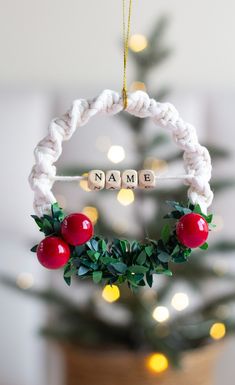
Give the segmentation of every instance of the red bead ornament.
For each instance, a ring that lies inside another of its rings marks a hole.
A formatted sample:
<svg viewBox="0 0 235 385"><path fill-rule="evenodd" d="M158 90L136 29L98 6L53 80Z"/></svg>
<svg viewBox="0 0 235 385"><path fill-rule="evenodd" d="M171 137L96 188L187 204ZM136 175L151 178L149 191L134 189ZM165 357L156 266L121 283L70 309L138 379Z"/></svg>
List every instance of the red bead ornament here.
<svg viewBox="0 0 235 385"><path fill-rule="evenodd" d="M181 217L177 223L176 228L176 232L179 242L185 246L189 248L196 248L202 246L206 241L208 237L209 231L208 224L204 218L200 214L194 213L190 213Z"/></svg>
<svg viewBox="0 0 235 385"><path fill-rule="evenodd" d="M93 235L93 226L91 220L85 215L81 213L75 213L68 215L63 221L61 227L61 233L65 241L71 245L75 246L83 244L87 242Z"/></svg>
<svg viewBox="0 0 235 385"><path fill-rule="evenodd" d="M40 263L40 264L49 269L58 269L64 266L68 261L70 257L70 249L68 245L60 238L55 236L49 236L42 240L39 244L37 248L37 257Z"/></svg>

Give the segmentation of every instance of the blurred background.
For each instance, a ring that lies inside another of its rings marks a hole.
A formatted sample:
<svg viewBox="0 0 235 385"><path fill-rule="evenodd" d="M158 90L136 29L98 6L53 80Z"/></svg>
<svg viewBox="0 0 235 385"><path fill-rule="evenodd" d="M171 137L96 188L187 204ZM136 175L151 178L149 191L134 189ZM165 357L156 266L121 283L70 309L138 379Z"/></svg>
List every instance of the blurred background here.
<svg viewBox="0 0 235 385"><path fill-rule="evenodd" d="M207 253L195 252L187 265L173 266L173 278L156 277L153 288L132 296L125 288L112 290L75 281L70 289L64 284L61 271L52 273L42 268L29 250L41 238L31 218L33 195L26 180L33 164L33 148L46 133L47 127L52 118L65 112L76 98L94 97L106 88L120 91L122 84L122 0L76 1L0 0L0 40L1 52L0 69L1 185L1 248L0 385L68 385L119 384L123 382L138 385L166 384L209 385L233 385L235 344L233 335L235 319L234 252L235 248L233 223L234 207L234 153L235 53L232 47L235 30L234 18L235 4L233 0L213 1L134 0L132 18L128 78L129 90L143 89L160 101L166 100L175 104L182 117L196 126L201 142L207 145L211 151L214 167L212 184L215 194L212 210L215 214L216 229L210 237L210 246ZM156 129L150 122L132 118L123 113L110 119L96 117L78 131L70 142L65 144L63 154L58 163L58 172L70 175L86 172L95 167L103 169L151 168L160 174L182 171L181 155L161 130ZM157 238L162 224L161 218L166 209L164 203L166 199L183 200L186 195L184 186L162 181L156 191L145 194L124 191L94 194L88 191L86 184L56 184L54 190L60 205L67 211L84 211L96 225L96 232L121 238L141 238L146 226L152 238Z"/></svg>

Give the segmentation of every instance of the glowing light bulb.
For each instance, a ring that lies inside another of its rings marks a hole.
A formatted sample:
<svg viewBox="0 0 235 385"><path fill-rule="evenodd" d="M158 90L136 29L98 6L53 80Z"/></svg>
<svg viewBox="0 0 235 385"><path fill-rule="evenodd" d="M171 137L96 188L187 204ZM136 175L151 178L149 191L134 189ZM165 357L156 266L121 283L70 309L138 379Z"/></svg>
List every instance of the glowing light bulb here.
<svg viewBox="0 0 235 385"><path fill-rule="evenodd" d="M155 354L151 354L147 359L147 368L152 372L160 374L161 373L167 370L169 366L169 362L167 358L164 354L160 353L153 353Z"/></svg>
<svg viewBox="0 0 235 385"><path fill-rule="evenodd" d="M124 206L127 206L133 203L135 199L134 192L130 189L122 189L118 192L117 196L117 200Z"/></svg>
<svg viewBox="0 0 235 385"><path fill-rule="evenodd" d="M188 307L189 303L189 299L186 293L176 293L173 297L171 301L171 304L175 310L180 311L182 311Z"/></svg>
<svg viewBox="0 0 235 385"><path fill-rule="evenodd" d="M132 51L136 52L140 52L144 50L148 45L148 41L146 37L142 34L135 34L131 36L129 40L129 47Z"/></svg>
<svg viewBox="0 0 235 385"><path fill-rule="evenodd" d="M80 181L79 184L82 189L87 192L88 192L92 191L88 188L88 183L87 179L84 179ZM82 176L87 177L88 175L88 173L84 173L83 175L82 173Z"/></svg>
<svg viewBox="0 0 235 385"><path fill-rule="evenodd" d="M102 296L104 300L110 303L117 301L120 297L120 291L118 287L119 286L113 285L106 285L103 290L102 292Z"/></svg>
<svg viewBox="0 0 235 385"><path fill-rule="evenodd" d="M125 152L123 147L118 145L112 145L109 149L109 150L107 154L108 159L112 162L116 164L119 163L125 159Z"/></svg>
<svg viewBox="0 0 235 385"><path fill-rule="evenodd" d="M166 307L162 306L157 306L154 310L152 314L153 318L157 321L161 323L161 322L165 322L169 317L169 311Z"/></svg>
<svg viewBox="0 0 235 385"><path fill-rule="evenodd" d="M96 224L97 221L99 216L98 211L96 207L88 206L87 206L83 208L82 212L91 220L93 224Z"/></svg>
<svg viewBox="0 0 235 385"><path fill-rule="evenodd" d="M17 286L21 289L26 290L32 287L34 283L34 278L32 274L28 273L20 273L17 277L16 282Z"/></svg>
<svg viewBox="0 0 235 385"><path fill-rule="evenodd" d="M225 324L221 323L217 322L219 323L214 323L211 327L209 333L211 338L215 340L219 340L225 337L226 333L226 328Z"/></svg>

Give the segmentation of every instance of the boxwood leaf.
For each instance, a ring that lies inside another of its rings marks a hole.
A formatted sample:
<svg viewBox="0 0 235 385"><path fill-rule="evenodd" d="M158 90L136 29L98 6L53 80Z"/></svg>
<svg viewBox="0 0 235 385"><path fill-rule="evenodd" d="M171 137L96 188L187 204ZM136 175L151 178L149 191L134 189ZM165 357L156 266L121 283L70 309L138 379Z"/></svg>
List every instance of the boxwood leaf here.
<svg viewBox="0 0 235 385"><path fill-rule="evenodd" d="M157 255L158 259L162 262L168 262L170 259L170 255L166 252L162 251L158 254Z"/></svg>
<svg viewBox="0 0 235 385"><path fill-rule="evenodd" d="M111 264L111 265L117 272L122 274L126 272L127 268L127 265L126 264L121 262L119 262L115 263Z"/></svg>
<svg viewBox="0 0 235 385"><path fill-rule="evenodd" d="M78 270L78 275L81 276L85 275L89 270L89 268L82 265L81 265Z"/></svg>
<svg viewBox="0 0 235 385"><path fill-rule="evenodd" d="M102 279L103 274L102 271L94 271L92 275L93 281L95 283L99 283Z"/></svg>
<svg viewBox="0 0 235 385"><path fill-rule="evenodd" d="M138 263L136 264L143 265L145 263L146 259L146 254L145 250L142 250L138 257L137 258L136 262Z"/></svg>
<svg viewBox="0 0 235 385"><path fill-rule="evenodd" d="M30 250L32 252L36 252L37 250L38 245L33 246Z"/></svg>
<svg viewBox="0 0 235 385"><path fill-rule="evenodd" d="M207 250L209 246L207 242L205 242L201 247L200 245L200 249L205 250Z"/></svg>
<svg viewBox="0 0 235 385"><path fill-rule="evenodd" d="M165 224L162 229L161 234L161 238L164 244L165 244L169 241L171 230L169 224Z"/></svg>

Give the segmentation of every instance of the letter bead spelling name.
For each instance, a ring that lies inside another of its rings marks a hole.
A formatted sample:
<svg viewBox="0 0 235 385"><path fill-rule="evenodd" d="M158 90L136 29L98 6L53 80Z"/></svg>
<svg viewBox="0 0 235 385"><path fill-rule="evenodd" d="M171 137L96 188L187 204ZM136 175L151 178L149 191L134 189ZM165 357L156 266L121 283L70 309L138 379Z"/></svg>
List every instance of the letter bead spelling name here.
<svg viewBox="0 0 235 385"><path fill-rule="evenodd" d="M122 174L122 188L129 189L136 189L138 186L138 174L136 170L124 170Z"/></svg>
<svg viewBox="0 0 235 385"><path fill-rule="evenodd" d="M120 171L116 170L110 170L106 172L106 181L105 188L111 190L119 190L121 187L121 175Z"/></svg>
<svg viewBox="0 0 235 385"><path fill-rule="evenodd" d="M88 174L88 188L91 190L100 190L104 189L105 185L105 173L101 170L91 170Z"/></svg>
<svg viewBox="0 0 235 385"><path fill-rule="evenodd" d="M155 182L155 175L153 170L141 170L138 172L139 186L142 189L149 189L154 188L156 183Z"/></svg>

